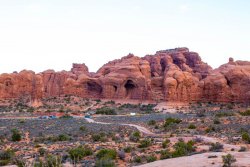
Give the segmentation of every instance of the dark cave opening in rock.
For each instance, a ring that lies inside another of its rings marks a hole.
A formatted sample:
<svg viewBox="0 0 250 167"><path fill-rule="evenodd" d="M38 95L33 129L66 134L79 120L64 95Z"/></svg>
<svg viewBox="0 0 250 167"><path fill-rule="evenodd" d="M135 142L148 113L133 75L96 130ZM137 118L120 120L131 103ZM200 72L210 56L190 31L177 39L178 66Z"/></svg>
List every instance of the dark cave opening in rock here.
<svg viewBox="0 0 250 167"><path fill-rule="evenodd" d="M133 91L136 87L133 81L132 80L128 80L124 86L126 90L126 97L129 98L130 98Z"/></svg>
<svg viewBox="0 0 250 167"><path fill-rule="evenodd" d="M117 91L117 86L113 86L115 91L116 93Z"/></svg>
<svg viewBox="0 0 250 167"><path fill-rule="evenodd" d="M161 59L160 64L161 64L162 72L163 74L165 70L167 65L166 66L166 61L165 63L164 59Z"/></svg>
<svg viewBox="0 0 250 167"><path fill-rule="evenodd" d="M87 83L87 87L88 91L92 93L92 95L100 95L102 92L102 88L98 83L94 82L90 82L92 81L88 82Z"/></svg>

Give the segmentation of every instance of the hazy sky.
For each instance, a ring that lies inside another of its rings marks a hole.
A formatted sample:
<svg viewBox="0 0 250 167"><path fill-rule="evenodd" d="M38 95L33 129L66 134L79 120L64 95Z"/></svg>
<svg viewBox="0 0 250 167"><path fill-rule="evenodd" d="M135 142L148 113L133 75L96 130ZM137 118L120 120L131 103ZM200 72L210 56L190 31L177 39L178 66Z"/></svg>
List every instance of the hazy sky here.
<svg viewBox="0 0 250 167"><path fill-rule="evenodd" d="M54 69L58 71L63 69L70 70L72 63L84 63L89 67L90 71L95 71L105 63L114 59L121 58L129 53L133 53L138 56L143 56L147 54L152 54L159 50L185 46L191 50L198 52L204 61L215 67L227 62L229 57L234 57L235 59L250 60L250 0L0 0L0 73L7 72L19 71L23 69L29 69L39 72L49 69Z"/></svg>

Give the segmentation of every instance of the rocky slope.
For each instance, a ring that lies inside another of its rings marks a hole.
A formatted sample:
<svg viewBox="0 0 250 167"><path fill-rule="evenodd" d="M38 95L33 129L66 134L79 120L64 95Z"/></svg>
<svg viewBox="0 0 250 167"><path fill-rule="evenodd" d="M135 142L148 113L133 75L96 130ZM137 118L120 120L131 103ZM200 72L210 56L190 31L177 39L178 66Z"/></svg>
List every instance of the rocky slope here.
<svg viewBox="0 0 250 167"><path fill-rule="evenodd" d="M141 58L131 54L118 60L111 61L103 66L95 73L90 73L85 64L73 64L71 71L66 71L56 72L52 70L48 70L41 73L35 74L34 72L25 70L18 73L4 74L0 74L0 99L7 98L21 98L28 97L34 101L38 100L44 97L70 95L74 95L86 98L130 99L144 100L167 101L196 102L200 101L233 102L250 102L250 62L242 61L234 61L231 57L228 63L223 65L217 69L213 70L210 66L203 62L198 54L194 52L190 52L188 48L177 48L174 49L158 51L155 55L148 55Z"/></svg>

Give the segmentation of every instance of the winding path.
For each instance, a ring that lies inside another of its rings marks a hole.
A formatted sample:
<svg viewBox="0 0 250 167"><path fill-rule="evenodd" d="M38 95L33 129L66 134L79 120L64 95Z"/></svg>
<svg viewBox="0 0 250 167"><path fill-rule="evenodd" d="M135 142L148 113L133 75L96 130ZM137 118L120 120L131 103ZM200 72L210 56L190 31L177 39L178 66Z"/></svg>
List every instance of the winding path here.
<svg viewBox="0 0 250 167"><path fill-rule="evenodd" d="M132 124L126 124L120 123L122 124L118 124L121 125L128 126L137 128L140 132L146 135L152 135L154 136L158 135L152 132L146 128L138 125ZM113 123L99 122L98 122L94 120L89 118L85 118L86 121L90 123L105 124L105 125L110 124L115 124Z"/></svg>

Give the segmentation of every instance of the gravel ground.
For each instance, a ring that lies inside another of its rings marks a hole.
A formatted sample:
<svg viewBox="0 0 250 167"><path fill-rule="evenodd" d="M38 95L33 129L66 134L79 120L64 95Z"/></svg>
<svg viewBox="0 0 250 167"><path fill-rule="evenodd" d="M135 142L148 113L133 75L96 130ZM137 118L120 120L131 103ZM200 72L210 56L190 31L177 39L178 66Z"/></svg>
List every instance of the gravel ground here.
<svg viewBox="0 0 250 167"><path fill-rule="evenodd" d="M24 122L21 122L21 120L12 120L8 119L4 120L0 120L0 134L10 136L11 132L11 129L15 128L18 129L23 132L28 132L30 133L30 137L38 137L42 135L56 135L63 134L76 135L80 133L83 134L92 133L90 134L103 132L107 133L111 132L132 131L137 129L130 127L113 124L111 125L103 125L92 123L87 123L85 119L77 119L71 118L73 119L65 119L43 120L36 120L30 119L28 120L24 120ZM83 126L87 129L83 132L79 130L81 126Z"/></svg>
<svg viewBox="0 0 250 167"><path fill-rule="evenodd" d="M150 114L146 115L130 116L99 116L94 118L95 121L103 122L114 123L146 123L151 120L159 121L163 121L167 118L169 117L182 119L185 118L192 117L191 115L183 114L171 114L165 113L167 114Z"/></svg>

